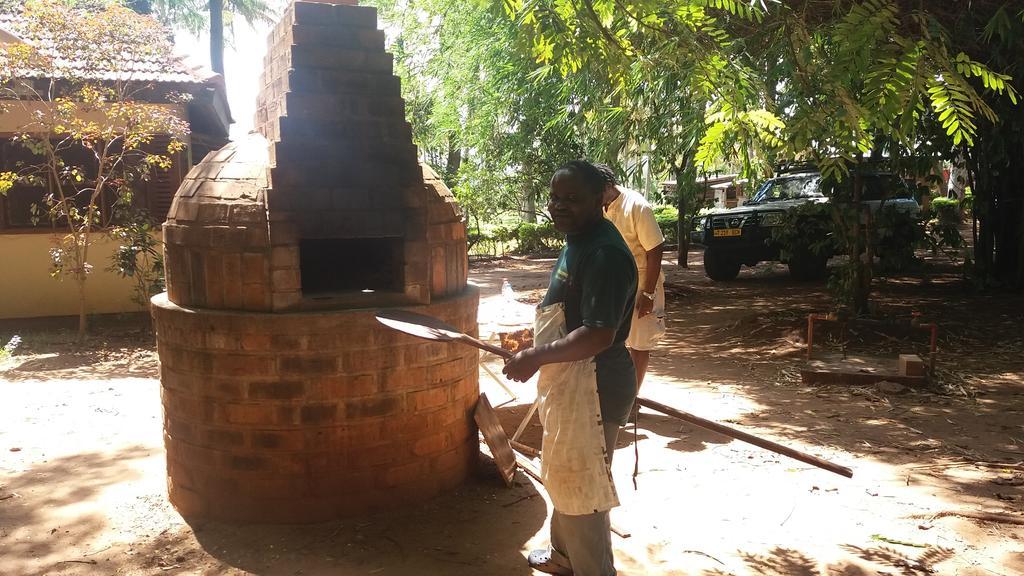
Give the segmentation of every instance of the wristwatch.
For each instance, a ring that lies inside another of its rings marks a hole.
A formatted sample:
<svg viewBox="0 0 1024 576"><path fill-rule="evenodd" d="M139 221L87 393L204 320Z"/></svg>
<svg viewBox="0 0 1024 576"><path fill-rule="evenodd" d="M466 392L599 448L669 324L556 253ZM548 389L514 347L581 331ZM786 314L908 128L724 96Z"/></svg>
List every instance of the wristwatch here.
<svg viewBox="0 0 1024 576"><path fill-rule="evenodd" d="M655 299L655 293L651 293L643 291L642 290L641 295L649 300L654 301Z"/></svg>

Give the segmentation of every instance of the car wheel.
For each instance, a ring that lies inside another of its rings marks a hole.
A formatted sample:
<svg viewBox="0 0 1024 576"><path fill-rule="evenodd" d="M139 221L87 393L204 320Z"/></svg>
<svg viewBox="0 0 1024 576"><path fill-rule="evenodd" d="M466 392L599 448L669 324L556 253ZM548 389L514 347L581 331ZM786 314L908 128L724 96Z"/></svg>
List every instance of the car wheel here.
<svg viewBox="0 0 1024 576"><path fill-rule="evenodd" d="M733 280L738 276L741 265L739 261L728 254L713 248L707 247L704 253L704 267L706 275L711 279L717 281L728 281Z"/></svg>
<svg viewBox="0 0 1024 576"><path fill-rule="evenodd" d="M802 281L811 281L824 279L827 274L827 266L828 258L827 256L805 253L792 256L788 263L790 274L794 279Z"/></svg>

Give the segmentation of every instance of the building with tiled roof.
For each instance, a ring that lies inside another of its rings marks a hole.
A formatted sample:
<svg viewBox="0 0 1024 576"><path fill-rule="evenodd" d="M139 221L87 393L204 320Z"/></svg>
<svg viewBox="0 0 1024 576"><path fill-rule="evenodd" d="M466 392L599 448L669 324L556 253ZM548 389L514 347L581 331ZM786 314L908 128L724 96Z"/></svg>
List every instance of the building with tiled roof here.
<svg viewBox="0 0 1024 576"><path fill-rule="evenodd" d="M136 194L157 223L164 221L174 193L192 164L227 143L231 118L222 76L176 52L169 42L164 46L141 45L129 48L106 66L69 58L60 59L61 52L52 39L34 29L21 14L0 14L0 45L25 44L47 60L47 66L18 69L17 78L32 79L37 86L58 85L63 81L84 80L114 83L128 81L140 88L134 99L170 108L190 126L186 150L177 157L171 169L153 174ZM77 295L69 283L55 282L50 276L50 263L47 254L55 232L49 223L38 223L32 214L32 204L38 204L48 191L46 186L17 185L0 198L0 261L5 262L4 279L0 284L0 318L74 315L78 309ZM87 288L92 313L126 312L140 309L132 300L132 281L108 271L109 257L117 247L113 242L105 241L96 245L90 260L94 266ZM28 125L33 111L45 107L46 103L24 99L17 105L7 105L0 113L0 171L12 170L26 153L21 147L12 145L11 138ZM4 97L10 102L12 93L9 89Z"/></svg>

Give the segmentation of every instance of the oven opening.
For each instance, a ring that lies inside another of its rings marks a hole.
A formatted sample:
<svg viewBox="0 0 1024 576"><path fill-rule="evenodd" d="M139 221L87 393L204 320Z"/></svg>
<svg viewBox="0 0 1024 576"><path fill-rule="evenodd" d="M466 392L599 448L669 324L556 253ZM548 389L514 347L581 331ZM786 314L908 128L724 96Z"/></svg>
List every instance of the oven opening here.
<svg viewBox="0 0 1024 576"><path fill-rule="evenodd" d="M300 269L302 290L305 296L312 296L343 292L401 292L403 288L403 238L360 238L356 239L326 239L304 240L300 241Z"/></svg>

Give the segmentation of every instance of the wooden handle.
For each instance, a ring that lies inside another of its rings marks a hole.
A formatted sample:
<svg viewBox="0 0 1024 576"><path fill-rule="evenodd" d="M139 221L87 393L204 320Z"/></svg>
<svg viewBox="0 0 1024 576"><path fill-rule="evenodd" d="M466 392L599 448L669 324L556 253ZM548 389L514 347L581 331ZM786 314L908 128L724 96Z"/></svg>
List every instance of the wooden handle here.
<svg viewBox="0 0 1024 576"><path fill-rule="evenodd" d="M797 460L851 479L854 474L850 468L844 467L771 441L760 438L747 433L673 408L647 398L637 397L638 404L645 407L730 437Z"/></svg>
<svg viewBox="0 0 1024 576"><path fill-rule="evenodd" d="M461 334L454 339L460 342L477 348L494 354L505 359L510 358L515 354L502 348L491 345L465 334Z"/></svg>

